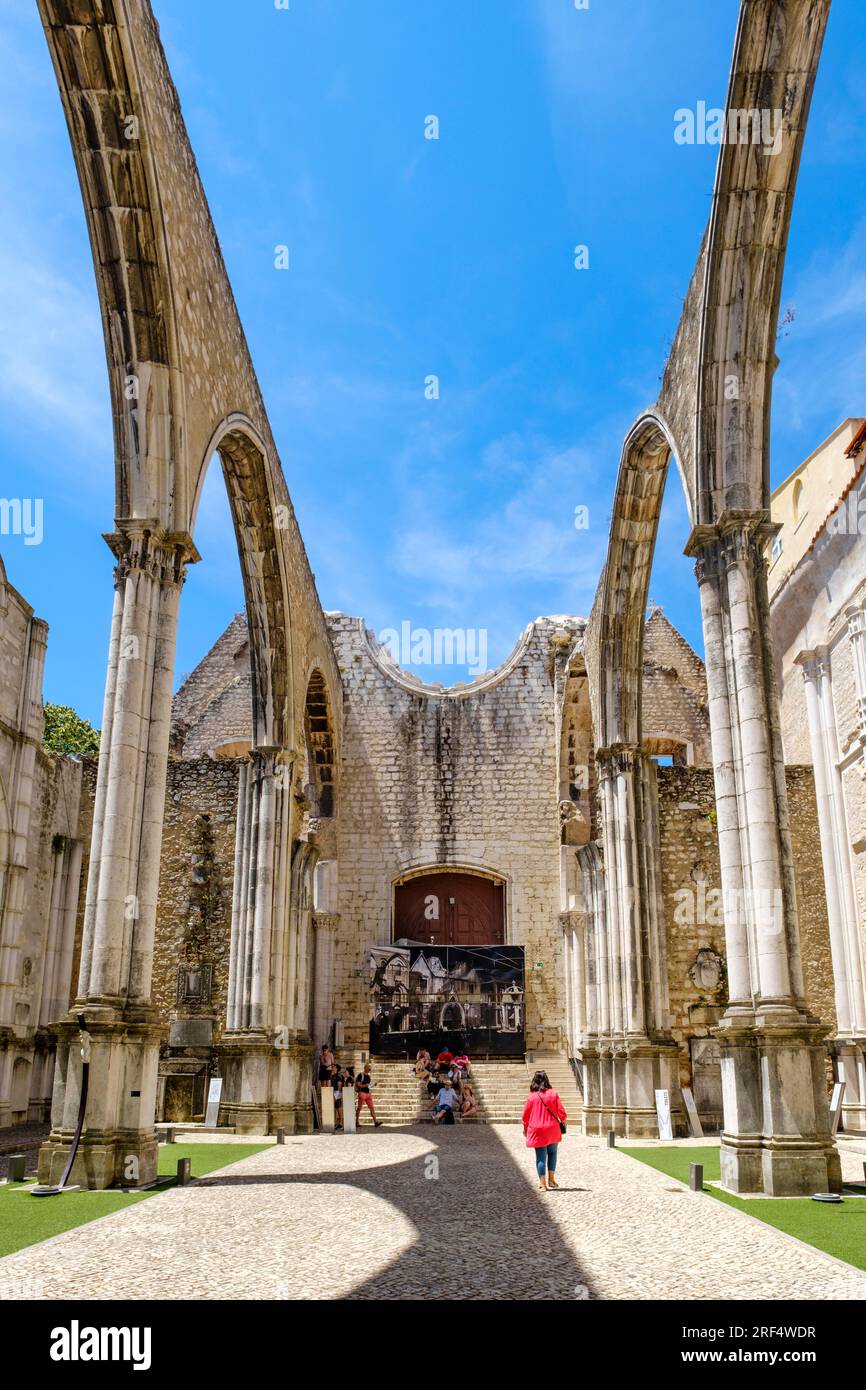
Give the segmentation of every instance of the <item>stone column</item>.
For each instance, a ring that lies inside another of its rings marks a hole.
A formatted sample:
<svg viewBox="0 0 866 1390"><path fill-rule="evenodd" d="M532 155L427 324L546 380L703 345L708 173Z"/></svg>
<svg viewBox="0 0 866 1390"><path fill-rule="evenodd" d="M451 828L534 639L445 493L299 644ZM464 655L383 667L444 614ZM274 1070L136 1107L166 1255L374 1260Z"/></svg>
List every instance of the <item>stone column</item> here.
<svg viewBox="0 0 866 1390"><path fill-rule="evenodd" d="M84 1014L92 1040L87 1124L71 1179L89 1187L107 1187L118 1181L141 1186L156 1177L157 1147L154 1123L159 1031L150 996L178 608L186 564L199 559L189 535L161 532L155 522L123 521L107 540L116 557L115 593L77 998L60 1029L52 1109L52 1130L39 1155L40 1181L56 1182L64 1165L77 1118L82 1069L75 1016Z"/></svg>
<svg viewBox="0 0 866 1390"><path fill-rule="evenodd" d="M334 981L334 970L337 932L340 919L338 914L328 911L315 911L313 915L313 926L315 942L314 953L314 978L312 1040L317 1049L328 1039L335 1016Z"/></svg>
<svg viewBox="0 0 866 1390"><path fill-rule="evenodd" d="M837 1031L831 1043L836 1060L838 1077L846 1083L842 1109L842 1128L859 1133L866 1131L866 1004L859 924L850 851L850 835L845 808L831 676L829 652L822 648L801 652L796 659L803 671L814 774L834 981Z"/></svg>
<svg viewBox="0 0 866 1390"><path fill-rule="evenodd" d="M602 1069L599 1049L600 1039L608 1028L607 1007L607 983L602 972L600 963L603 951L605 900L600 853L597 844L591 843L577 849L584 909L584 934L585 1026L577 1041L577 1056L582 1070L584 1131L588 1134L602 1133Z"/></svg>
<svg viewBox="0 0 866 1390"><path fill-rule="evenodd" d="M277 1126L304 1133L311 1128L312 1047L305 1024L299 1028L296 1018L297 967L300 935L305 929L297 910L301 887L293 870L291 846L294 760L291 754L275 748L257 748L242 767L239 784L226 1029L219 1050L224 1079L221 1121L247 1133L271 1133Z"/></svg>
<svg viewBox="0 0 866 1390"><path fill-rule="evenodd" d="M767 536L765 514L727 513L716 526L695 528L686 551L696 557L704 632L729 980L729 1005L717 1032L721 1050L724 1114L721 1156L723 1185L734 1191L794 1195L839 1187L840 1163L830 1132L822 1042L827 1030L807 1010L804 994L777 691L772 650L764 552Z"/></svg>
<svg viewBox="0 0 866 1390"><path fill-rule="evenodd" d="M664 916L660 890L657 794L654 763L643 751L631 746L599 750L596 757L602 812L609 949L607 962L611 1000L609 1041L612 1049L614 1098L611 1126L627 1137L658 1137L654 1090L668 1089L673 1115L681 1115L678 1075L678 1050L669 1030Z"/></svg>

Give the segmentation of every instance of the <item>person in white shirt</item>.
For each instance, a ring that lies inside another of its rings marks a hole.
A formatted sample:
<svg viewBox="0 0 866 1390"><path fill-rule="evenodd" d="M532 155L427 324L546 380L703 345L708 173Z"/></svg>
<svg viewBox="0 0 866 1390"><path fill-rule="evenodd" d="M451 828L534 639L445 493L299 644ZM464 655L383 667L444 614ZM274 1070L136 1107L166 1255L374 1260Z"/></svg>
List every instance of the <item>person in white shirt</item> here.
<svg viewBox="0 0 866 1390"><path fill-rule="evenodd" d="M459 1099L450 1080L446 1077L437 1095L433 1113L433 1120L436 1124L443 1120L447 1124L454 1124L454 1112L459 1104Z"/></svg>

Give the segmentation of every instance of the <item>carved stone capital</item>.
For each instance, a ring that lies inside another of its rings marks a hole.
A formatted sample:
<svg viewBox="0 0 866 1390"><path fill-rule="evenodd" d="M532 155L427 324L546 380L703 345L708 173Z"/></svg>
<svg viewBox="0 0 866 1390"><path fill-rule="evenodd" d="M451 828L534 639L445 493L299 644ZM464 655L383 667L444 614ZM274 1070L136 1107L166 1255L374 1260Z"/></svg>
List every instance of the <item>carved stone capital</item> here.
<svg viewBox="0 0 866 1390"><path fill-rule="evenodd" d="M631 773L639 765L646 755L643 750L636 745L628 744L617 744L596 750L596 767L599 784L607 779L625 773Z"/></svg>
<svg viewBox="0 0 866 1390"><path fill-rule="evenodd" d="M189 533L163 531L155 521L132 518L117 518L117 531L104 534L104 538L117 560L115 571L115 582L119 586L132 574L138 571L146 574L161 584L182 586L187 565L198 562L201 558Z"/></svg>
<svg viewBox="0 0 866 1390"><path fill-rule="evenodd" d="M695 559L695 572L699 584L718 578L722 573L738 565L748 564L756 571L765 567L765 549L767 541L780 528L771 522L768 510L756 511L729 511L722 514L714 524L699 524L694 527L688 539L684 553Z"/></svg>

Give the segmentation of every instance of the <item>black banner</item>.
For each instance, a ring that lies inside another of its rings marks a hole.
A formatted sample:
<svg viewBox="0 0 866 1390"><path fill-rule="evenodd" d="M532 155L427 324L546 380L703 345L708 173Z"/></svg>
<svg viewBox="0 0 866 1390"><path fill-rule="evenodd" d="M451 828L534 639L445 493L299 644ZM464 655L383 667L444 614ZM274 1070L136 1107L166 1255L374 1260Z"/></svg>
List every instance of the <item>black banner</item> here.
<svg viewBox="0 0 866 1390"><path fill-rule="evenodd" d="M525 987L524 948L515 946L431 946L412 943L372 948L370 960L371 1013L370 1050L372 1054L413 1056L423 1046L435 1055L444 1044L473 1056L517 1056L525 1052Z"/></svg>

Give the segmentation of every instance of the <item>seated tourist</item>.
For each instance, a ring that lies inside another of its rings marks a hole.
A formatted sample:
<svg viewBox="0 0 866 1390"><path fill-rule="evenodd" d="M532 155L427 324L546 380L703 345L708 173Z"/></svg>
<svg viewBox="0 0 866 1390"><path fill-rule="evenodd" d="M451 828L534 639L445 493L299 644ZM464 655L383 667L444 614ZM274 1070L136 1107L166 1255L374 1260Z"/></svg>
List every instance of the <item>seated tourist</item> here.
<svg viewBox="0 0 866 1390"><path fill-rule="evenodd" d="M421 1048L416 1055L414 1071L417 1078L422 1081L428 1080L431 1074L432 1062L430 1054L426 1048Z"/></svg>
<svg viewBox="0 0 866 1390"><path fill-rule="evenodd" d="M454 1057L454 1062L456 1066L460 1068L461 1073L463 1077L467 1077L471 1075L471 1064L467 1054L463 1051L461 1054Z"/></svg>
<svg viewBox="0 0 866 1390"><path fill-rule="evenodd" d="M462 1119L477 1116L478 1112L478 1104L471 1085L467 1081L463 1086L461 1100L460 1111Z"/></svg>
<svg viewBox="0 0 866 1390"><path fill-rule="evenodd" d="M450 1082L459 1098L463 1086L461 1071L456 1065L452 1065L451 1067L447 1068L444 1074Z"/></svg>
<svg viewBox="0 0 866 1390"><path fill-rule="evenodd" d="M449 1066L453 1061L453 1055L446 1043L440 1051L436 1059L437 1065L442 1065Z"/></svg>
<svg viewBox="0 0 866 1390"><path fill-rule="evenodd" d="M436 1098L432 1117L435 1124L443 1121L447 1124L455 1124L454 1111L459 1105L459 1100L449 1080L445 1078Z"/></svg>

